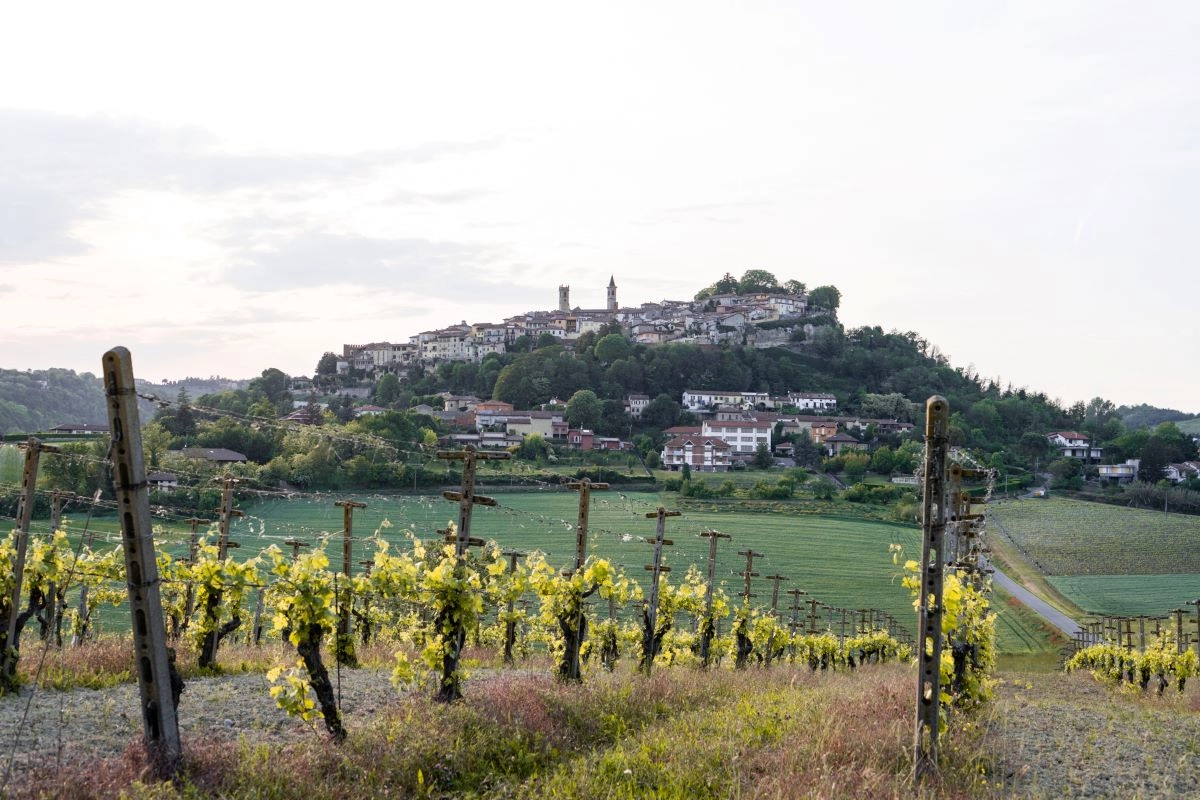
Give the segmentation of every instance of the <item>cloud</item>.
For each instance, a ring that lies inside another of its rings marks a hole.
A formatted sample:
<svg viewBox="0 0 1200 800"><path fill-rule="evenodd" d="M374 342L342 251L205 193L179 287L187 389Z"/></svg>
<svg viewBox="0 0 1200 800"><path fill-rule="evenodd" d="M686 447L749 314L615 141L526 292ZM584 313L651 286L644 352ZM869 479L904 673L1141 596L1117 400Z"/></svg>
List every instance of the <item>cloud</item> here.
<svg viewBox="0 0 1200 800"><path fill-rule="evenodd" d="M264 156L228 153L211 133L199 128L163 128L139 121L102 116L74 117L45 112L0 109L0 263L27 263L85 252L87 246L73 237L72 230L80 222L94 215L106 199L130 190L168 191L199 194L225 193L245 189L270 189L281 191L305 184L351 181L381 168L404 163L424 163L447 157L458 156L498 146L500 139L471 142L436 142L342 156L314 154ZM449 203L468 199L468 192L421 195L409 192L410 201Z"/></svg>
<svg viewBox="0 0 1200 800"><path fill-rule="evenodd" d="M242 250L224 276L226 281L240 289L262 292L343 284L431 293L441 297L469 291L472 284L470 276L499 255L497 248L483 245L412 238L387 239L306 231L270 249Z"/></svg>
<svg viewBox="0 0 1200 800"><path fill-rule="evenodd" d="M37 187L13 182L0 182L0 265L33 263L47 259L80 254L89 250L85 244L74 239L66 233L72 222L81 212L80 204L63 195Z"/></svg>

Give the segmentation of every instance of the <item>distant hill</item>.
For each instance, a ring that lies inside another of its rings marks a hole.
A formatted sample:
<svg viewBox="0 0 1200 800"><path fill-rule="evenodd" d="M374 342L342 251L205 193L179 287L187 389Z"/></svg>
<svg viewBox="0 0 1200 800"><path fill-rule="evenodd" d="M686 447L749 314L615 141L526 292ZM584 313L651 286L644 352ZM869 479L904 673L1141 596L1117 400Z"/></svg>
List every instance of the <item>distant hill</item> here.
<svg viewBox="0 0 1200 800"><path fill-rule="evenodd" d="M104 389L101 379L92 373L77 373L72 370L53 368L50 369L22 371L0 368L0 435L40 432L61 424L72 423L104 424L108 422ZM139 403L142 419L147 420L153 416L153 405L143 401ZM168 399L174 398L176 388Z"/></svg>
<svg viewBox="0 0 1200 800"><path fill-rule="evenodd" d="M107 417L102 381L92 373L78 374L71 370L53 369L26 372L0 368L0 434L43 431L62 423L106 423Z"/></svg>
<svg viewBox="0 0 1200 800"><path fill-rule="evenodd" d="M1119 406L1116 411L1128 429L1135 430L1143 428L1154 427L1164 422L1175 422L1181 429L1185 429L1181 422L1193 419L1197 415L1172 409L1159 408L1145 404L1134 406Z"/></svg>

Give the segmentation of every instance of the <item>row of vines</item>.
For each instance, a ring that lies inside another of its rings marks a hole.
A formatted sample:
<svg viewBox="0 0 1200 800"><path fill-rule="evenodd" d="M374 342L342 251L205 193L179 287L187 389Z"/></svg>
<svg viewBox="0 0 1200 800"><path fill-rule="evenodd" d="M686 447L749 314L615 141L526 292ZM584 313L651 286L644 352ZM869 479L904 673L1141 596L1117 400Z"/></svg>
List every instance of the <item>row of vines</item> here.
<svg viewBox="0 0 1200 800"><path fill-rule="evenodd" d="M807 619L800 628L715 586L710 603L705 578L694 565L677 580L660 574L653 630L642 586L609 560L590 557L579 570L559 571L539 552L509 559L493 541L459 555L444 539L424 540L408 531L397 547L378 532L362 541L365 569L351 577L331 569L323 544L308 552L284 552L275 544L245 558L221 557L216 530L199 540L192 557L179 559L159 549L160 592L169 636L177 642L188 638L210 667L219 642L238 631L256 640L263 634L280 636L296 647L297 659L268 672L271 693L282 708L316 726L322 722L336 740L345 736L323 651L330 650L341 664L355 666L355 642L384 641L396 644L392 678L398 688L433 685L440 700L460 698L466 674L461 658L466 641L493 649L508 662L537 651L552 654L558 678L577 681L590 669L613 669L621 657L634 656L640 669L680 665L744 666L784 660L808 664L812 669L852 669L861 664L910 658L910 647L864 617L838 631L832 620ZM119 606L127 597L121 548L73 547L66 531L32 539L24 572L23 607L17 611L18 632L32 622L46 644L62 646L87 640L102 606ZM0 541L0 620L9 618L16 533ZM6 688L14 688L15 676L8 674Z"/></svg>

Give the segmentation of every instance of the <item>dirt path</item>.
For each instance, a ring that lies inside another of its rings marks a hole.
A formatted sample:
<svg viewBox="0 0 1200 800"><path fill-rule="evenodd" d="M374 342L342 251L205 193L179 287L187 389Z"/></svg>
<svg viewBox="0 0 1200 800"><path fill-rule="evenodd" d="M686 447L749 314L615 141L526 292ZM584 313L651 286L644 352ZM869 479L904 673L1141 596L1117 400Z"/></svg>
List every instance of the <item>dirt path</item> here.
<svg viewBox="0 0 1200 800"><path fill-rule="evenodd" d="M985 747L995 760L994 788L1001 797L1038 798L1084 797L1089 798L1200 798L1200 689L1195 678L1182 696L1172 690L1162 697L1110 688L1095 681L1089 673L1071 674L1006 675L985 726Z"/></svg>
<svg viewBox="0 0 1200 800"><path fill-rule="evenodd" d="M35 691L26 685L16 697L0 698L0 777L12 762L15 772L29 763L53 764L63 760L118 756L132 743L141 742L142 724L137 715L138 687L134 683L103 690ZM268 694L268 684L262 674L247 674L207 678L189 678L178 709L180 732L186 746L188 737L208 736L235 741L243 737L258 742L280 742L313 735L305 725L288 717ZM388 670L342 670L341 677L342 709L350 730L362 723L383 704L396 697Z"/></svg>
<svg viewBox="0 0 1200 800"><path fill-rule="evenodd" d="M1038 798L1080 797L1097 798L1200 798L1200 680L1193 680L1183 696L1172 691L1162 698L1111 690L1084 674L1003 675L997 699L983 715L983 746L992 759L993 773L989 790L999 797ZM137 687L132 684L105 690L33 691L26 687L19 696L0 699L0 776L13 763L13 785L19 785L22 767L35 762L44 765L120 755L132 743L141 742L140 722L136 717ZM189 680L178 712L184 744L199 737L281 743L314 735L275 707L262 675L254 674ZM364 727L377 710L397 696L386 670L362 669L342 672L342 703L349 731ZM15 735L30 699L28 716L19 739Z"/></svg>

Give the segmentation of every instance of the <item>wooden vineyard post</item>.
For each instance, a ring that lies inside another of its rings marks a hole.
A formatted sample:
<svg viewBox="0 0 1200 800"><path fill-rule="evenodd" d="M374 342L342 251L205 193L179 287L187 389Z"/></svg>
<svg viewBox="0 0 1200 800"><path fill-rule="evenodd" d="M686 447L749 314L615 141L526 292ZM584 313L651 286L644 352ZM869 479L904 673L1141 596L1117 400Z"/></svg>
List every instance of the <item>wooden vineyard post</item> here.
<svg viewBox="0 0 1200 800"><path fill-rule="evenodd" d="M565 651L562 665L565 669L560 670L560 678L567 681L578 682L582 680L582 674L580 660L580 649L587 634L587 621L584 609L583 598L581 598L576 619L572 622L560 623L565 642ZM576 531L576 548L573 574L581 574L587 555L588 522L590 507L590 493L594 490L608 490L609 484L601 482L594 483L586 477L579 481L568 483L568 487L579 492L579 501ZM592 592L588 589L583 596L585 597Z"/></svg>
<svg viewBox="0 0 1200 800"><path fill-rule="evenodd" d="M503 650L503 659L506 666L514 663L513 651L516 640L516 621L514 613L514 599L510 593L507 603L506 612L505 634ZM501 554L510 558L509 572L510 576L515 576L518 558L526 557L527 553L513 549L503 550Z"/></svg>
<svg viewBox="0 0 1200 800"><path fill-rule="evenodd" d="M218 624L223 592L219 589L209 591L206 601L204 612L206 624L212 625L212 629L204 639L198 659L198 666L203 669L211 668L215 665L217 652L221 640L236 630L241 625L240 608L233 608L230 621L222 625ZM219 520L218 545L218 561L224 562L228 554L228 550L239 546L237 542L232 542L229 538L232 520L243 515L241 511L233 509L233 489L238 480L229 473L218 479L222 484L222 505Z"/></svg>
<svg viewBox="0 0 1200 800"><path fill-rule="evenodd" d="M658 631L659 578L661 574L670 572L670 568L661 564L664 545L672 545L673 541L665 538L665 522L667 517L680 516L681 512L669 511L660 506L657 511L647 513L646 518L657 518L653 563L649 565L645 565L645 569L651 572L651 582L648 600L643 609L643 647L641 667L642 671L649 675L662 638L668 628Z"/></svg>
<svg viewBox="0 0 1200 800"><path fill-rule="evenodd" d="M820 617L816 609L821 605L820 601L815 598L811 598L805 602L809 607L809 613L807 616L807 622L806 627L811 635L817 635Z"/></svg>
<svg viewBox="0 0 1200 800"><path fill-rule="evenodd" d="M940 667L942 644L944 537L947 516L945 478L949 440L948 431L949 411L946 399L935 395L928 399L926 409L925 457L923 467L923 483L921 580L918 603L918 678L914 743L914 783L919 783L927 777L936 776L938 771L938 752L940 685Z"/></svg>
<svg viewBox="0 0 1200 800"><path fill-rule="evenodd" d="M36 490L36 485L40 456L43 451L58 453L58 449L45 445L37 438L31 437L22 446L25 450L25 457L22 481L22 492L18 516L17 545L13 563L13 586L9 601L9 611L3 648L3 666L0 672L0 694L16 688L16 667L19 654L19 630L18 619L21 613L23 574L28 547L29 532Z"/></svg>
<svg viewBox="0 0 1200 800"><path fill-rule="evenodd" d="M788 579L779 573L773 575L765 576L767 580L772 581L772 590L770 612L771 617L777 617L780 584ZM765 664L769 666L773 660L774 654L774 631L773 628L766 644L766 652L764 655Z"/></svg>
<svg viewBox="0 0 1200 800"><path fill-rule="evenodd" d="M789 589L787 593L793 598L789 607L791 614L789 624L789 633L794 636L799 625L799 612L802 607L800 597L807 595L806 590L796 589Z"/></svg>
<svg viewBox="0 0 1200 800"><path fill-rule="evenodd" d="M65 607L65 587L60 587L54 582L49 582L45 599L47 612L41 620L41 634L43 641L54 641L57 646L61 647L61 622ZM51 494L51 504L50 531L51 537L60 529L62 512L64 500L71 496L70 493L55 489Z"/></svg>
<svg viewBox="0 0 1200 800"><path fill-rule="evenodd" d="M284 544L290 546L292 549L292 555L291 560L294 564L298 559L300 548L311 546L308 542L301 541L294 538L289 538L284 540Z"/></svg>
<svg viewBox="0 0 1200 800"><path fill-rule="evenodd" d="M1200 655L1200 598L1191 601L1187 601L1188 605L1196 606L1196 620L1197 634L1195 640L1197 654Z"/></svg>
<svg viewBox="0 0 1200 800"><path fill-rule="evenodd" d="M744 668L753 649L753 642L748 634L749 618L749 599L756 596L751 590L753 577L757 577L759 573L753 570L753 558L764 555L749 548L745 551L738 551L738 555L746 556L746 567L740 574L744 580L744 586L741 596L743 600L743 607L739 613L741 617L735 624L735 668L740 669Z"/></svg>
<svg viewBox="0 0 1200 800"><path fill-rule="evenodd" d="M351 575L353 552L353 541L352 530L354 509L367 507L365 503L355 501L341 500L334 503L343 509L343 557L342 572L345 577L344 587L338 600L339 608L339 619L335 642L335 658L338 664L353 667L358 665L352 638L351 617L353 598Z"/></svg>
<svg viewBox="0 0 1200 800"><path fill-rule="evenodd" d="M1175 616L1176 630L1176 636L1177 654L1182 654L1185 650L1183 623L1183 617L1186 612L1184 608L1176 608L1170 612Z"/></svg>
<svg viewBox="0 0 1200 800"><path fill-rule="evenodd" d="M135 387L130 355L124 347L117 347L104 354L102 365L112 441L115 485L127 574L128 600L131 611L135 661L140 693L140 714L143 721L144 741L151 770L160 779L173 779L181 763L182 753L176 713L178 697L184 685L173 669L168 651L157 569Z"/></svg>
<svg viewBox="0 0 1200 800"><path fill-rule="evenodd" d="M437 458L463 461L462 492L444 491L443 498L459 504L458 530L445 538L455 544L455 576L464 579L466 567L464 562L468 547L482 545L484 540L470 537L471 519L474 505L497 506L493 498L475 495L475 480L477 460L507 460L511 455L506 452L478 452L471 444L461 451L438 451ZM442 702L452 702L462 697L460 676L458 666L466 636L465 622L456 609L448 607L438 610L434 623L435 630L446 635L447 645L442 658L442 673L436 699Z"/></svg>
<svg viewBox="0 0 1200 800"><path fill-rule="evenodd" d="M207 521L196 517L192 517L186 520L190 527L189 544L187 562L190 567L195 564L198 551L198 526L203 523L207 525ZM194 610L194 584L189 580L185 587L185 597L183 618L179 630L176 634L176 638L187 628Z"/></svg>
<svg viewBox="0 0 1200 800"><path fill-rule="evenodd" d="M709 667L711 659L711 647L715 634L715 621L713 617L713 607L716 560L718 546L720 539L732 539L731 535L712 530L707 530L700 533L701 537L709 538L709 553L706 571L706 593L704 617L700 625L700 654L703 667Z"/></svg>
<svg viewBox="0 0 1200 800"><path fill-rule="evenodd" d="M88 588L85 582L80 585L79 599L77 607L77 616L71 641L71 647L81 646L86 636L89 624L88 601ZM95 534L89 530L83 537L82 545L90 549L94 542ZM93 498L93 505L100 500L101 490L97 489Z"/></svg>

